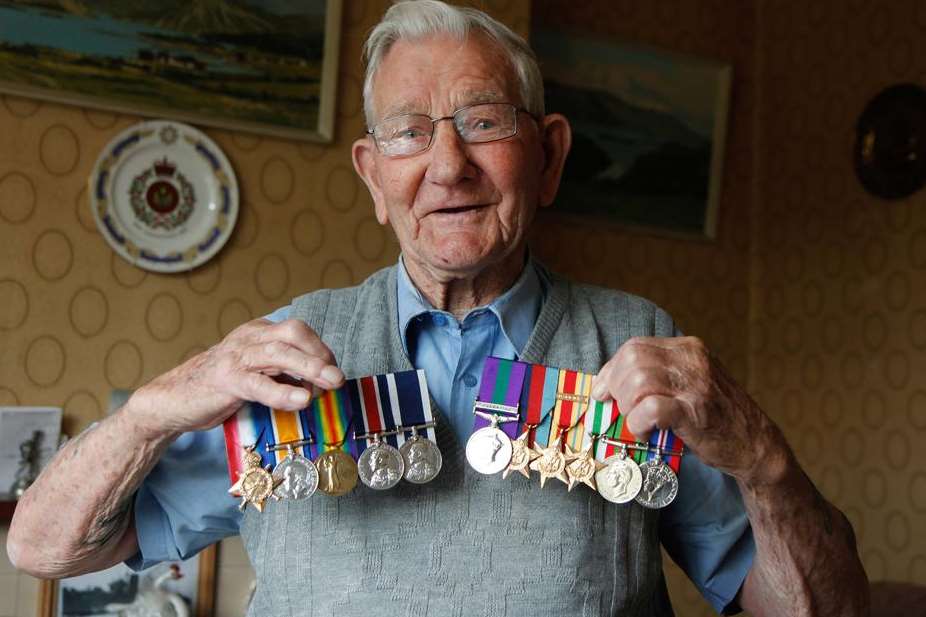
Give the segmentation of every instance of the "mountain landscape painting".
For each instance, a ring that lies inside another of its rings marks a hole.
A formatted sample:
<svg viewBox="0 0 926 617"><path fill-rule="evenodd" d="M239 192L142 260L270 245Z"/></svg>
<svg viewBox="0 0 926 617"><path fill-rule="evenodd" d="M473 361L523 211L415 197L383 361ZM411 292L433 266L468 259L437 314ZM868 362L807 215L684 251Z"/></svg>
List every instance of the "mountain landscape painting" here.
<svg viewBox="0 0 926 617"><path fill-rule="evenodd" d="M339 0L163 0L154 3L131 0L0 0L0 91L142 115L162 117L304 139L327 140L331 137L341 5Z"/></svg>
<svg viewBox="0 0 926 617"><path fill-rule="evenodd" d="M724 64L621 43L535 30L530 40L538 55L544 78L547 113L561 113L569 119L573 130L572 148L565 167L555 210L562 214L582 216L629 226L687 236L714 237L720 188L731 68Z"/></svg>

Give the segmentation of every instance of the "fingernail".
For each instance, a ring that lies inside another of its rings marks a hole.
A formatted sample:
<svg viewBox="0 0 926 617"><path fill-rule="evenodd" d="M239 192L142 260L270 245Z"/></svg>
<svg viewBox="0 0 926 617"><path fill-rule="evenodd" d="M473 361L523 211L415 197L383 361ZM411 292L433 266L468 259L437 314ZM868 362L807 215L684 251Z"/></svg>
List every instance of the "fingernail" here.
<svg viewBox="0 0 926 617"><path fill-rule="evenodd" d="M606 384L602 382L597 383L593 383L592 392L592 397L598 400L604 400L607 395L607 391Z"/></svg>
<svg viewBox="0 0 926 617"><path fill-rule="evenodd" d="M334 366L327 366L321 371L320 375L322 379L332 384L339 383L343 378L343 374L341 370Z"/></svg>
<svg viewBox="0 0 926 617"><path fill-rule="evenodd" d="M291 402L295 405L304 406L308 403L309 399L309 394L306 390L302 389L291 391L289 397Z"/></svg>

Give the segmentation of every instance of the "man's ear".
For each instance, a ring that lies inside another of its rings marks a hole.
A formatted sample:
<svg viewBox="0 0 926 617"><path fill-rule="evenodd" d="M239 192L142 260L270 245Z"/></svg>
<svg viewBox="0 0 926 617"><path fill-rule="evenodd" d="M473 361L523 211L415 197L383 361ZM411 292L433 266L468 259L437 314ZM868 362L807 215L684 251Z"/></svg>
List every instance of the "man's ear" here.
<svg viewBox="0 0 926 617"><path fill-rule="evenodd" d="M562 114L549 114L543 118L540 124L542 144L544 151L544 160L541 172L539 197L541 208L551 205L557 193L559 186L566 158L571 146L572 137L570 124Z"/></svg>
<svg viewBox="0 0 926 617"><path fill-rule="evenodd" d="M352 158L355 169L366 185L373 200L376 217L380 224L384 225L388 224L388 218L382 186L375 156L375 145L368 136L355 141L352 147Z"/></svg>

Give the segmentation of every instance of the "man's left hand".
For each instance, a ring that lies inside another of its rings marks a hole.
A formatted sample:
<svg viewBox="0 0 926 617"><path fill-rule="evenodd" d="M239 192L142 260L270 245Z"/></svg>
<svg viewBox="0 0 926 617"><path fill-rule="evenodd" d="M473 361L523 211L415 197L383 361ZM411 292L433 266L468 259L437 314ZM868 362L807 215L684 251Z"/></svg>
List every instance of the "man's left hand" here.
<svg viewBox="0 0 926 617"><path fill-rule="evenodd" d="M605 365L593 381L592 396L600 400L615 399L630 431L644 442L653 430L671 428L703 462L747 482L759 480L756 476L761 471L769 472L769 455L783 442L779 430L748 395L729 375L700 339L693 337L662 338L638 337L627 341Z"/></svg>

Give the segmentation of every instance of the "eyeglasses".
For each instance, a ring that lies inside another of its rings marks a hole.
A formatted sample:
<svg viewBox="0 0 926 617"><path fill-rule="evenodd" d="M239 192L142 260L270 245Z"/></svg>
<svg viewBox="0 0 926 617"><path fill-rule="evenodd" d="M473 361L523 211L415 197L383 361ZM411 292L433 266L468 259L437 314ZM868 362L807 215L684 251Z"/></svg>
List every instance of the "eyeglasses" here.
<svg viewBox="0 0 926 617"><path fill-rule="evenodd" d="M436 124L443 120L452 120L454 128L465 144L485 143L509 138L517 133L517 112L522 111L529 114L527 110L508 103L481 103L460 108L449 116L434 118L424 114L404 114L385 119L366 132L373 137L379 151L389 157L409 156L427 150L432 142Z"/></svg>

